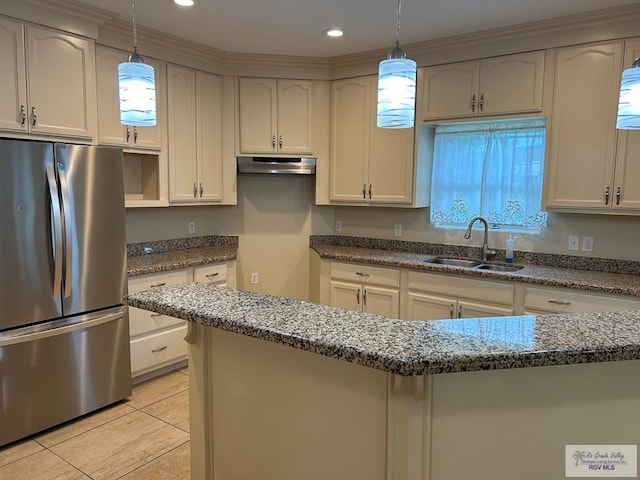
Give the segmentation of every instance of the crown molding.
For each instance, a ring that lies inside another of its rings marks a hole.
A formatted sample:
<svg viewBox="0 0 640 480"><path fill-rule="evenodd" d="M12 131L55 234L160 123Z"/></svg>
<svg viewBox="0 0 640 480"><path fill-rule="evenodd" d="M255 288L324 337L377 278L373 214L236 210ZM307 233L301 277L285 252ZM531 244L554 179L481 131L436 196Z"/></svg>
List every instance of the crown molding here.
<svg viewBox="0 0 640 480"><path fill-rule="evenodd" d="M5 15L41 25L59 29L67 32L94 39L98 38L98 29L101 24L113 17L112 13L71 0L1 0L0 5L0 14Z"/></svg>
<svg viewBox="0 0 640 480"><path fill-rule="evenodd" d="M421 67L463 61L534 50L553 48L576 44L587 43L638 36L638 24L640 20L640 4L600 10L581 14L564 16L542 21L531 22L410 44L403 45L403 49ZM377 72L378 63L387 56L387 50L380 49L351 55L338 56L330 58L331 74L332 79L371 74Z"/></svg>

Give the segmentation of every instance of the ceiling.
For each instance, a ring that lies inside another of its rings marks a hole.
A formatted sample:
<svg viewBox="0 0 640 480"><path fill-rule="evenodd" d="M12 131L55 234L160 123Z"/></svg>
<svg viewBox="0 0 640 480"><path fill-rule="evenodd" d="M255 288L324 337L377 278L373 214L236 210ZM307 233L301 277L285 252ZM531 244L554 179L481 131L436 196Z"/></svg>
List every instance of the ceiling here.
<svg viewBox="0 0 640 480"><path fill-rule="evenodd" d="M176 6L172 0L136 0L136 23L147 27L229 52L292 55L318 57L332 57L394 46L396 25L397 0L196 0L195 6L189 8ZM403 0L402 7L400 40L402 45L455 35L631 4L640 4L639 0ZM109 11L122 20L131 21L131 0L79 0L83 3ZM322 31L334 27L342 27L346 33L342 38L332 39L324 37ZM142 53L145 47L140 43L139 47Z"/></svg>

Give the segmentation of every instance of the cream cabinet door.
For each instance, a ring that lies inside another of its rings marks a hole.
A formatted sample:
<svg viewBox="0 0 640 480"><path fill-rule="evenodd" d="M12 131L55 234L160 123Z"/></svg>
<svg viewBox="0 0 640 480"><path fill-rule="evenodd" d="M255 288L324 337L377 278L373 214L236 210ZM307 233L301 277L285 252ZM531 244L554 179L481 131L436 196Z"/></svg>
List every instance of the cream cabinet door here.
<svg viewBox="0 0 640 480"><path fill-rule="evenodd" d="M315 150L316 127L315 122L315 82L311 81L291 80L277 80L277 150L284 154L291 154L312 155Z"/></svg>
<svg viewBox="0 0 640 480"><path fill-rule="evenodd" d="M396 289L392 289L367 285L364 285L362 292L362 304L364 312L380 315L392 318L399 318L399 291Z"/></svg>
<svg viewBox="0 0 640 480"><path fill-rule="evenodd" d="M331 160L330 183L330 201L366 203L369 157L371 114L371 81L369 77L332 81L331 104Z"/></svg>
<svg viewBox="0 0 640 480"><path fill-rule="evenodd" d="M239 102L240 130L239 134L240 152L246 154L275 153L277 149L277 93L276 80L269 79L239 78Z"/></svg>
<svg viewBox="0 0 640 480"><path fill-rule="evenodd" d="M332 306L346 309L354 311L362 311L362 292L361 285L347 282L331 281L330 286L330 301Z"/></svg>
<svg viewBox="0 0 640 480"><path fill-rule="evenodd" d="M414 128L400 129L385 129L376 127L376 116L372 114L370 140L368 178L368 188L367 192L369 203L378 203L411 204L413 196L414 154ZM376 95L373 96L372 112L376 112Z"/></svg>
<svg viewBox="0 0 640 480"><path fill-rule="evenodd" d="M477 93L479 73L479 61L470 61L424 68L424 85L422 111L424 120L464 117L475 116L477 112L478 100Z"/></svg>
<svg viewBox="0 0 640 480"><path fill-rule="evenodd" d="M640 210L640 131L634 130L618 130L618 137L616 153L616 166L612 191L613 197L613 208L623 210ZM628 68L640 55L640 38L625 42L624 68Z"/></svg>
<svg viewBox="0 0 640 480"><path fill-rule="evenodd" d="M609 209L614 198L612 182L615 154L617 103L622 62L622 42L615 42L558 49L556 65L552 120L549 134L550 150L546 171L546 207L551 208L601 210Z"/></svg>
<svg viewBox="0 0 640 480"><path fill-rule="evenodd" d="M410 291L407 294L407 320L424 320L447 319L454 318L457 301L453 298L414 292Z"/></svg>
<svg viewBox="0 0 640 480"><path fill-rule="evenodd" d="M220 77L202 72L196 72L196 111L197 117L196 121L197 131L197 171L199 200L207 202L218 202L222 200L222 164L223 160L222 145L222 83Z"/></svg>
<svg viewBox="0 0 640 480"><path fill-rule="evenodd" d="M542 92L545 51L536 51L527 53L484 59L480 61L478 97L478 105L476 110L479 115L490 115L542 111Z"/></svg>
<svg viewBox="0 0 640 480"><path fill-rule="evenodd" d="M96 46L97 99L98 111L98 143L104 145L113 145L132 148L151 149L160 149L162 145L162 132L165 128L163 103L165 98L164 77L164 63L145 57L144 62L154 67L156 83L157 125L152 127L141 127L125 126L120 123L119 97L118 86L118 64L127 61L129 53L101 46Z"/></svg>
<svg viewBox="0 0 640 480"><path fill-rule="evenodd" d="M483 317L506 316L510 316L514 315L514 310L511 308L501 307L482 303L459 300L458 302L456 314L457 318L478 318Z"/></svg>
<svg viewBox="0 0 640 480"><path fill-rule="evenodd" d="M170 201L196 202L199 194L197 180L197 138L196 115L196 72L191 69L174 65L167 65L168 102L168 145L170 176Z"/></svg>
<svg viewBox="0 0 640 480"><path fill-rule="evenodd" d="M27 132L27 108L26 73L23 23L0 18L0 65L0 84L2 88L0 92L0 129L21 132Z"/></svg>
<svg viewBox="0 0 640 480"><path fill-rule="evenodd" d="M26 36L29 102L27 114L31 132L90 139L93 137L93 120L95 103L94 56L93 43L88 40L68 34L45 28L26 25Z"/></svg>

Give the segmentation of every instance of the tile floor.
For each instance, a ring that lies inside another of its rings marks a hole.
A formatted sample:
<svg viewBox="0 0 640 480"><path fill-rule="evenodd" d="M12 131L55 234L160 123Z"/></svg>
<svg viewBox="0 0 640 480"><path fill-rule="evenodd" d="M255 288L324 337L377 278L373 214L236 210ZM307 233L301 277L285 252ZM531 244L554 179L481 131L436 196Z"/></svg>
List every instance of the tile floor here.
<svg viewBox="0 0 640 480"><path fill-rule="evenodd" d="M76 420L51 429L0 449L0 480L79 480L83 479L104 480L133 480L154 479L189 480L190 473L188 391L189 383L188 370L184 368L135 386L131 397L122 402Z"/></svg>

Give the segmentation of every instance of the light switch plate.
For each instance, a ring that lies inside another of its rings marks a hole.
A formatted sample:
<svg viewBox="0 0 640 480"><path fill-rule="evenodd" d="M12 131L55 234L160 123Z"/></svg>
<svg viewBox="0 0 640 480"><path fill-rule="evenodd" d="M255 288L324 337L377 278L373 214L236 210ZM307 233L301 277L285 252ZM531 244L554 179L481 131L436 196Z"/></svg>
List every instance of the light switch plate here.
<svg viewBox="0 0 640 480"><path fill-rule="evenodd" d="M395 224L394 227L394 236L398 237L401 236L402 236L402 225L400 224Z"/></svg>
<svg viewBox="0 0 640 480"><path fill-rule="evenodd" d="M577 236L569 236L568 245L568 250L579 250L579 237Z"/></svg>
<svg viewBox="0 0 640 480"><path fill-rule="evenodd" d="M335 231L337 232L341 232L342 228L342 221L340 220L336 220L335 223Z"/></svg>

